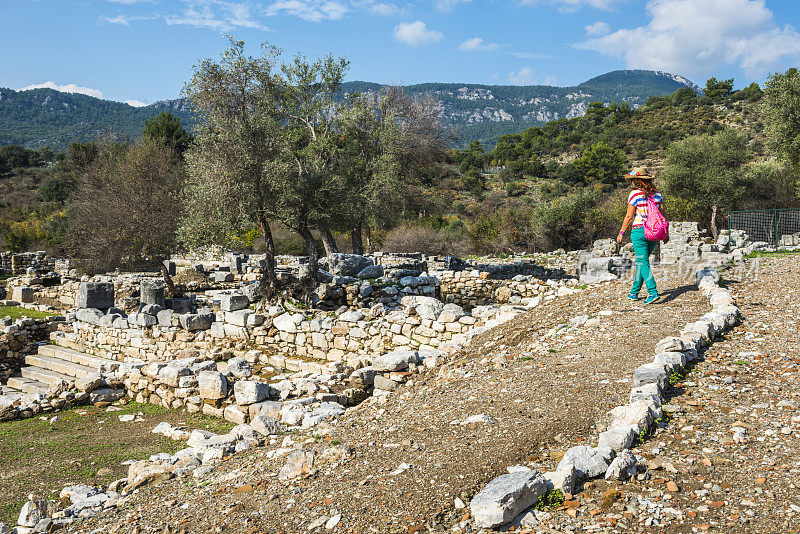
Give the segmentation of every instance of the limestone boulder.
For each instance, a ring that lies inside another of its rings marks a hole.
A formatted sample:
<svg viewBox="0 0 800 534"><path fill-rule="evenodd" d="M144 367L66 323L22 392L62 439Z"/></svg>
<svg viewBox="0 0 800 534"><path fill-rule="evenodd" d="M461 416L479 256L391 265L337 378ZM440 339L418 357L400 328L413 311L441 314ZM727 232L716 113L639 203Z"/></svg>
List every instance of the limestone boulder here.
<svg viewBox="0 0 800 534"><path fill-rule="evenodd" d="M473 498L470 503L470 510L475 520L476 526L480 528L494 528L512 520L524 510L534 504L540 496L547 492L547 483L545 479L538 471L531 470L529 471L520 471L502 475L494 479Z"/></svg>

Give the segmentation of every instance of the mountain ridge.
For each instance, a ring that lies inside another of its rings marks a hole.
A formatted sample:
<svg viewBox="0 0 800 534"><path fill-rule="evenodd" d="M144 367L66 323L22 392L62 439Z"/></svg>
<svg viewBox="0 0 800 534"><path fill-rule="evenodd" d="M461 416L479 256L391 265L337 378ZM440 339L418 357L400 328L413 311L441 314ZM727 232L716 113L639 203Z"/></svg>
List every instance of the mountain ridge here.
<svg viewBox="0 0 800 534"><path fill-rule="evenodd" d="M627 103L633 107L643 106L649 96L669 94L685 86L699 92L699 87L683 76L657 71L633 70L618 70L602 74L575 86L560 87L543 85L528 86L431 82L404 86L411 96L430 94L439 101L443 126L458 130L461 144L476 140L491 146L501 134L519 132L529 127L564 118L582 116L591 101ZM22 91L0 88L0 144L19 144L29 148L48 146L61 151L72 141L88 141L110 131L129 139L135 139L141 132L145 120L165 110L174 113L189 130L194 122L190 108L184 99L161 100L147 106L137 107L124 103L50 89L37 89ZM378 91L384 85L373 82L351 81L343 84L343 93Z"/></svg>

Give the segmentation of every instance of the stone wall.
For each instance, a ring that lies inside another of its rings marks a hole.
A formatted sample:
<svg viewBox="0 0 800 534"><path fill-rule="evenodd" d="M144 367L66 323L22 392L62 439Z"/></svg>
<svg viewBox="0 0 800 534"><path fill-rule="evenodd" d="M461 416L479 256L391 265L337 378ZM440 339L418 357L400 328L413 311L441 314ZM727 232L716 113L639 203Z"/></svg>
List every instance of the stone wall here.
<svg viewBox="0 0 800 534"><path fill-rule="evenodd" d="M71 334L67 339L78 344L88 352L109 359L122 360L127 357L143 361L165 361L200 352L234 352L252 348L260 352L259 363L295 370L308 360L324 363L345 360L364 353L381 354L397 348L437 347L457 335L492 318L489 313L479 319L452 304L447 310L441 302L428 298L417 304L407 299L409 305L389 312L381 304L366 312L350 310L338 315L322 312L292 313L276 307L248 326L248 317L260 315L249 310L217 311L209 329L192 331L175 324L116 328L78 320L62 329Z"/></svg>
<svg viewBox="0 0 800 534"><path fill-rule="evenodd" d="M484 270L458 271L444 271L436 274L440 281L439 290L439 295L445 302L457 304L466 308L494 304L503 304L507 303L527 305L533 302L538 302L557 293L560 281L564 280L563 270L545 270L537 266L537 275L515 274L510 280L493 278L491 271ZM504 276L506 271L500 271Z"/></svg>
<svg viewBox="0 0 800 534"><path fill-rule="evenodd" d="M26 355L35 353L39 342L48 340L48 333L56 329L56 323L51 319L21 318L13 321L8 317L0 321L2 325L2 333L0 337L0 383L5 383L10 376L18 372L23 364Z"/></svg>
<svg viewBox="0 0 800 534"><path fill-rule="evenodd" d="M55 271L58 269L69 269L69 265L68 260L60 260L47 256L46 252L42 251L36 252L15 253L9 252L0 252L0 272L14 275L25 274L28 268L33 268L39 273L45 273Z"/></svg>

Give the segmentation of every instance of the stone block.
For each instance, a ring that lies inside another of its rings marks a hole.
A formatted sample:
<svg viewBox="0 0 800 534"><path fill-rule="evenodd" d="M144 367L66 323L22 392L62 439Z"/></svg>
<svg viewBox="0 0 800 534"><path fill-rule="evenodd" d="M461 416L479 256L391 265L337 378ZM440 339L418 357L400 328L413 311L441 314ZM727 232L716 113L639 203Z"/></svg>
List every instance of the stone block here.
<svg viewBox="0 0 800 534"><path fill-rule="evenodd" d="M658 342L655 347L655 353L668 352L682 352L689 349L690 345L684 340L678 337L667 337Z"/></svg>
<svg viewBox="0 0 800 534"><path fill-rule="evenodd" d="M366 386L373 385L377 372L374 367L370 366L358 369L351 374L350 378L352 379L359 380L362 384Z"/></svg>
<svg viewBox="0 0 800 534"><path fill-rule="evenodd" d="M255 281L242 285L239 290L246 296L251 303L258 301L261 297L261 291L260 286L258 281Z"/></svg>
<svg viewBox="0 0 800 534"><path fill-rule="evenodd" d="M171 309L166 309L158 312L157 317L158 322L159 326L164 327L170 327L172 324L172 318L175 312Z"/></svg>
<svg viewBox="0 0 800 534"><path fill-rule="evenodd" d="M708 284L715 285L718 283L720 277L718 272L716 269L707 267L699 270L696 273L696 282L699 288L704 282Z"/></svg>
<svg viewBox="0 0 800 534"><path fill-rule="evenodd" d="M264 315L257 313L252 313L247 316L246 323L247 328L254 328L263 325L265 321Z"/></svg>
<svg viewBox="0 0 800 534"><path fill-rule="evenodd" d="M608 428L634 426L637 428L639 433L643 432L651 426L656 418L655 416L660 409L654 407L646 401L637 401L628 405L616 407L608 412L607 416Z"/></svg>
<svg viewBox="0 0 800 534"><path fill-rule="evenodd" d="M610 480L624 481L637 474L637 462L636 458L631 451L626 449L616 456L609 466L605 474L605 479Z"/></svg>
<svg viewBox="0 0 800 534"><path fill-rule="evenodd" d="M277 435L284 431L283 425L279 422L277 418L265 415L258 415L251 418L251 427L262 436Z"/></svg>
<svg viewBox="0 0 800 534"><path fill-rule="evenodd" d="M653 405L660 406L662 403L662 399L660 390L658 384L654 383L650 383L635 387L631 391L629 402L633 403L637 401L645 401Z"/></svg>
<svg viewBox="0 0 800 534"><path fill-rule="evenodd" d="M353 254L334 253L328 256L328 267L327 271L333 275L348 276L355 276L369 266L373 265L373 261L365 256Z"/></svg>
<svg viewBox="0 0 800 534"><path fill-rule="evenodd" d="M124 397L125 391L121 389L96 389L89 394L89 400L91 404L108 403L114 402Z"/></svg>
<svg viewBox="0 0 800 534"><path fill-rule="evenodd" d="M255 381L243 380L236 381L233 388L235 396L236 404L244 406L261 402L269 398L270 394L270 387L267 383L263 383Z"/></svg>
<svg viewBox="0 0 800 534"><path fill-rule="evenodd" d="M213 322L209 331L212 337L215 338L220 339L225 337L225 332L224 323L220 322Z"/></svg>
<svg viewBox="0 0 800 534"><path fill-rule="evenodd" d="M91 324L99 324L104 315L102 311L98 309L92 308L81 308L76 311L75 316L77 320Z"/></svg>
<svg viewBox="0 0 800 534"><path fill-rule="evenodd" d="M220 302L220 307L223 311L230 312L244 309L248 307L250 301L246 295L239 293L234 293L230 294L219 294Z"/></svg>
<svg viewBox="0 0 800 534"><path fill-rule="evenodd" d="M212 281L217 283L232 282L234 281L234 274L230 272L220 271L215 271L210 273L210 277Z"/></svg>
<svg viewBox="0 0 800 534"><path fill-rule="evenodd" d="M191 313L193 309L193 305L191 300L186 298L175 298L171 299L166 299L165 303L167 308L173 310L176 314L180 314Z"/></svg>
<svg viewBox="0 0 800 534"><path fill-rule="evenodd" d="M387 391L395 391L400 384L388 378L383 375L376 375L373 380L373 384L376 389Z"/></svg>
<svg viewBox="0 0 800 534"><path fill-rule="evenodd" d="M226 407L223 412L223 418L228 421L237 424L246 424L248 416L246 407L239 406L234 404Z"/></svg>
<svg viewBox="0 0 800 534"><path fill-rule="evenodd" d="M264 416L279 419L281 415L281 410L283 407L283 403L278 401L263 401L248 406L248 410L251 420L253 420L258 416Z"/></svg>
<svg viewBox="0 0 800 534"><path fill-rule="evenodd" d="M419 363L419 356L417 351L407 350L398 350L382 355L372 361L372 368L378 372L385 372L402 371L408 368L409 363Z"/></svg>
<svg viewBox="0 0 800 534"><path fill-rule="evenodd" d="M614 450L609 447L596 447L592 448L585 446L576 446L567 450L559 464L556 470L561 471L568 470L570 465L573 465L579 476L590 478L598 477L605 473L609 465L615 456Z"/></svg>
<svg viewBox="0 0 800 534"><path fill-rule="evenodd" d="M232 376L238 379L245 379L252 376L252 368L245 358L240 356L236 356L228 360L225 369L225 374Z"/></svg>
<svg viewBox="0 0 800 534"><path fill-rule="evenodd" d="M295 333L299 331L298 326L299 322L298 318L294 315L289 313L284 313L277 316L273 319L273 326L282 332L291 333Z"/></svg>
<svg viewBox="0 0 800 534"><path fill-rule="evenodd" d="M357 273L356 276L361 279L371 279L378 278L384 275L384 268L380 265L371 265L366 267Z"/></svg>
<svg viewBox="0 0 800 534"><path fill-rule="evenodd" d="M180 316L180 323L183 328L190 331L206 330L210 328L212 323L215 322L215 316L212 314L184 314Z"/></svg>
<svg viewBox="0 0 800 534"><path fill-rule="evenodd" d="M246 326L248 321L248 317L254 312L248 309L240 309L235 311L225 312L225 321L231 324L242 327Z"/></svg>
<svg viewBox="0 0 800 534"><path fill-rule="evenodd" d="M158 372L157 377L164 384L171 387L178 387L180 378L192 375L192 371L188 367L177 365L168 365L162 368Z"/></svg>
<svg viewBox="0 0 800 534"><path fill-rule="evenodd" d="M561 471L547 472L544 475L549 490L558 490L565 494L570 493L568 494L573 494L578 480L578 474L573 464Z"/></svg>
<svg viewBox="0 0 800 534"><path fill-rule="evenodd" d="M669 374L664 365L653 363L640 365L634 372L634 386L639 386L652 383L656 383L662 392L668 384Z"/></svg>
<svg viewBox="0 0 800 534"><path fill-rule="evenodd" d="M687 356L682 352L662 352L655 355L653 363L659 365L665 366L670 373L674 372L677 373L682 371L687 366Z"/></svg>
<svg viewBox="0 0 800 534"><path fill-rule="evenodd" d="M165 305L165 285L163 279L151 278L145 278L140 281L140 303L145 304L151 304L159 306L164 309Z"/></svg>
<svg viewBox="0 0 800 534"><path fill-rule="evenodd" d="M12 300L16 301L20 303L33 303L35 299L34 298L35 292L33 288L29 287L14 287L12 293Z"/></svg>
<svg viewBox="0 0 800 534"><path fill-rule="evenodd" d="M544 477L536 470L520 471L502 475L494 479L473 498L470 503L470 509L478 528L494 528L512 520L524 510L534 504L547 490L547 483Z"/></svg>
<svg viewBox="0 0 800 534"><path fill-rule="evenodd" d="M699 333L703 338L703 343L707 345L709 340L714 339L715 329L713 323L706 320L699 320L685 326L682 333Z"/></svg>
<svg viewBox="0 0 800 534"><path fill-rule="evenodd" d="M228 384L227 380L223 374L215 371L202 371L197 375L200 397L204 399L222 399L226 397L228 392Z"/></svg>
<svg viewBox="0 0 800 534"><path fill-rule="evenodd" d="M79 287L77 303L77 308L94 308L102 310L106 310L114 306L114 287L112 282L82 282Z"/></svg>
<svg viewBox="0 0 800 534"><path fill-rule="evenodd" d="M638 428L632 425L630 426L611 428L600 434L598 442L599 447L611 448L615 451L621 451L630 448L637 434Z"/></svg>

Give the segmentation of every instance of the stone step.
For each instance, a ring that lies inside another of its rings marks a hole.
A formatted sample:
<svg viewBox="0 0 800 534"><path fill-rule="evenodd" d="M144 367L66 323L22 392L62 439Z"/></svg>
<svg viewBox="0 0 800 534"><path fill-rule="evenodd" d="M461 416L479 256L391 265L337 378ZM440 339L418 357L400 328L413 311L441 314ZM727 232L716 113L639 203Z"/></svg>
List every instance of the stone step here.
<svg viewBox="0 0 800 534"><path fill-rule="evenodd" d="M95 373L104 364L109 365L116 362L95 356L67 347L56 345L40 345L38 348L38 354L60 359L94 369Z"/></svg>
<svg viewBox="0 0 800 534"><path fill-rule="evenodd" d="M54 371L34 366L30 366L21 368L21 377L40 382L49 386L59 385L62 380L68 382L74 381L75 377L67 375Z"/></svg>
<svg viewBox="0 0 800 534"><path fill-rule="evenodd" d="M0 400L11 400L12 403L17 400L26 393L20 390L6 384L7 385L0 385Z"/></svg>
<svg viewBox="0 0 800 534"><path fill-rule="evenodd" d="M39 354L35 355L28 355L25 359L26 364L66 375L75 378L83 378L93 374L97 373L97 369L55 357Z"/></svg>
<svg viewBox="0 0 800 534"><path fill-rule="evenodd" d="M53 344L78 351L83 353L84 349L81 343L73 339L76 335L63 332L56 331L51 333L49 337Z"/></svg>
<svg viewBox="0 0 800 534"><path fill-rule="evenodd" d="M49 390L48 384L37 381L37 380L24 377L10 377L7 382L7 385L17 390L27 393L37 393L46 394Z"/></svg>

